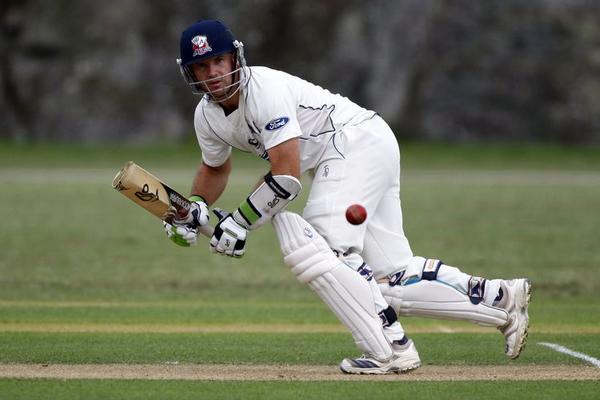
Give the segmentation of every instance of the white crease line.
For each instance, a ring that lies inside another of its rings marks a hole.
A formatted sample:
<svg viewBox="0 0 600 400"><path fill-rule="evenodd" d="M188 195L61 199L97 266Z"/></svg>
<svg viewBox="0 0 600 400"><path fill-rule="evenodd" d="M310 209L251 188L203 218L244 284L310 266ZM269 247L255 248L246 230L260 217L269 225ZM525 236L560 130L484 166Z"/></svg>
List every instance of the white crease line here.
<svg viewBox="0 0 600 400"><path fill-rule="evenodd" d="M536 344L550 348L558 352L562 353L578 358L587 362L599 368L600 368L600 360L585 354L571 350L563 346L557 344L544 342L539 342Z"/></svg>

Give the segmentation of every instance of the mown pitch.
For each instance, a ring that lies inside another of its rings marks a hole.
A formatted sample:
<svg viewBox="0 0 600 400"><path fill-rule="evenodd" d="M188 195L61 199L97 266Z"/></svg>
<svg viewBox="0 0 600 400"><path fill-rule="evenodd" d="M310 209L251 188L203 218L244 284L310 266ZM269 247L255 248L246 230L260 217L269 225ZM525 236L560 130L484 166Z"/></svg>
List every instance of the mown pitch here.
<svg viewBox="0 0 600 400"><path fill-rule="evenodd" d="M411 374L380 377L357 377L342 375L336 366L343 357L358 355L350 336L307 287L301 286L283 264L270 226L252 233L247 254L241 261L211 255L204 245L191 249L178 248L166 240L159 223L115 193L109 185L116 170L130 158L142 163L184 193L197 163L195 152L180 149L183 157L163 158L161 150L129 150L101 151L54 148L0 148L0 183L5 189L0 199L2 251L0 255L0 398L147 398L293 398L452 398L483 395L487 398L595 398L600 390L600 368L585 360L538 344L552 343L599 360L600 356L600 302L595 294L600 290L600 277L592 271L600 262L597 239L600 186L600 160L590 152L556 149L522 150L474 148L429 149L423 146L404 146L403 151L403 181L402 196L407 233L416 254L440 258L473 274L489 277L530 277L534 285L530 336L524 353L516 362L505 359L501 334L467 323L404 318L405 331L416 341L424 366ZM234 175L220 207L232 208L245 196L267 165L236 153L236 167L244 172Z"/></svg>

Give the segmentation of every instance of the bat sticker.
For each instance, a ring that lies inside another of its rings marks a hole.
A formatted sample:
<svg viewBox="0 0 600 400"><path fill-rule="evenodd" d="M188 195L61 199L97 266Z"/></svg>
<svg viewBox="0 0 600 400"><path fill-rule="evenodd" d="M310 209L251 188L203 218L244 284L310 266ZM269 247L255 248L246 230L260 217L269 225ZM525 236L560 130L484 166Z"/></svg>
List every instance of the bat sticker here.
<svg viewBox="0 0 600 400"><path fill-rule="evenodd" d="M148 184L144 184L141 191L139 191L135 192L136 197L137 197L141 200L146 202L149 201L153 202L158 200L159 199L158 188L156 189L156 193L151 193Z"/></svg>

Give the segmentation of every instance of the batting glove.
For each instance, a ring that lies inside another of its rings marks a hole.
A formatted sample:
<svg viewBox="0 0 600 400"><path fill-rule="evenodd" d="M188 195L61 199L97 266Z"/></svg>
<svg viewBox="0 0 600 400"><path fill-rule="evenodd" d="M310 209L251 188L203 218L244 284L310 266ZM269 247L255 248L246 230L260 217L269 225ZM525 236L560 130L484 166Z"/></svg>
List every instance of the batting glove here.
<svg viewBox="0 0 600 400"><path fill-rule="evenodd" d="M221 219L215 227L213 235L210 241L210 249L212 252L233 257L239 258L243 256L245 252L245 248L247 233L248 230L234 219L232 214L226 213L219 209L215 209L214 212Z"/></svg>
<svg viewBox="0 0 600 400"><path fill-rule="evenodd" d="M195 246L197 242L198 229L190 226L184 226L172 225L166 222L163 222L164 229L169 239L175 243L180 246L186 247Z"/></svg>
<svg viewBox="0 0 600 400"><path fill-rule="evenodd" d="M190 226L196 228L202 226L207 225L209 221L209 211L208 206L205 200L200 196L193 195L189 198L191 205L188 214L183 218L175 218L173 221L173 225L178 226Z"/></svg>

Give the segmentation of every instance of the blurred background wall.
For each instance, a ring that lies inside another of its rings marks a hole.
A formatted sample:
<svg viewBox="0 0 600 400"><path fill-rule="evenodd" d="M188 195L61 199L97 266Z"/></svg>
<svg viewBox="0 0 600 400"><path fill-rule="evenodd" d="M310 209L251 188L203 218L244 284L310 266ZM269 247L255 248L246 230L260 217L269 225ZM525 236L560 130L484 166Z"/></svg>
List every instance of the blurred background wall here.
<svg viewBox="0 0 600 400"><path fill-rule="evenodd" d="M197 99L192 95L180 77L176 62L180 32L195 20L206 18L222 19L245 44L247 63L282 69L340 93L384 116L400 138L454 141L549 141L568 144L600 145L600 2L591 0L497 0L311 1L93 0L4 0L0 6L0 139L24 142L51 141L77 143L147 143L188 140L193 133L192 115Z"/></svg>

